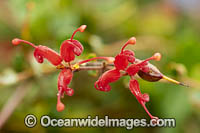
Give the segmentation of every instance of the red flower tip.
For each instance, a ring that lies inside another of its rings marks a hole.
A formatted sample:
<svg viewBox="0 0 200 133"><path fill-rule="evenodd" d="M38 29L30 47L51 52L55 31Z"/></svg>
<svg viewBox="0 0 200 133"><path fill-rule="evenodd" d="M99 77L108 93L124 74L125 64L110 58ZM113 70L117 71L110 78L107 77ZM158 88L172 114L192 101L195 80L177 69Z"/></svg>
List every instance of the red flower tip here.
<svg viewBox="0 0 200 133"><path fill-rule="evenodd" d="M135 37L131 37L127 42L128 44L132 44L132 45L136 44L136 38Z"/></svg>
<svg viewBox="0 0 200 133"><path fill-rule="evenodd" d="M65 105L60 101L57 102L57 107L56 108L58 112L60 112L64 110L65 109Z"/></svg>
<svg viewBox="0 0 200 133"><path fill-rule="evenodd" d="M84 32L85 28L86 30L87 25L82 25L78 28L80 32Z"/></svg>
<svg viewBox="0 0 200 133"><path fill-rule="evenodd" d="M157 61L160 61L161 57L162 57L160 53L156 53L153 55L153 59Z"/></svg>
<svg viewBox="0 0 200 133"><path fill-rule="evenodd" d="M21 43L20 40L21 39L16 38L12 40L12 44L15 45L19 45Z"/></svg>

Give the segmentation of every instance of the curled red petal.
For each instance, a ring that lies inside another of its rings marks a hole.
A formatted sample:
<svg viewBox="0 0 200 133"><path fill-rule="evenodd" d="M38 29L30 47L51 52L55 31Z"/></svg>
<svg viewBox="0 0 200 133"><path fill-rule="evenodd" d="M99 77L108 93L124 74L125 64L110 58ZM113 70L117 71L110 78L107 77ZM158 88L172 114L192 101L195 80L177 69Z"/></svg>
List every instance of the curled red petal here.
<svg viewBox="0 0 200 133"><path fill-rule="evenodd" d="M84 49L82 45L79 41L75 40L73 40L74 35L79 31L81 32L85 32L83 31L85 30L87 26L86 25L82 25L76 30L75 30L70 39L64 41L61 46L60 49L61 56L64 61L67 62L73 61L75 59L75 55L80 56L83 51L83 49Z"/></svg>
<svg viewBox="0 0 200 133"><path fill-rule="evenodd" d="M63 42L60 48L60 53L62 58L65 62L69 62L74 60L75 58L74 49L74 45L72 44L73 43L67 40Z"/></svg>
<svg viewBox="0 0 200 133"><path fill-rule="evenodd" d="M102 91L106 91L106 92L111 90L111 88L109 84L116 81L120 78L120 73L118 69L111 69L113 70L109 70L104 73L103 74L98 80L98 81L95 82L95 88L98 90Z"/></svg>
<svg viewBox="0 0 200 133"><path fill-rule="evenodd" d="M72 79L73 75L72 71L71 70L71 69L64 68L60 73L58 77L58 87L57 102L57 111L59 111L59 112L64 110L65 106L64 105L61 101L61 97L64 96L64 91L67 95L72 96L74 92L73 89L69 88L68 87L68 86Z"/></svg>
<svg viewBox="0 0 200 133"><path fill-rule="evenodd" d="M95 82L95 85L94 85L97 90L107 92L111 90L111 88L109 84L102 84L99 80Z"/></svg>
<svg viewBox="0 0 200 133"><path fill-rule="evenodd" d="M81 52L78 54L77 52L77 56L79 56L82 52L84 49L81 43L77 40L72 40L71 42L77 47L78 47Z"/></svg>
<svg viewBox="0 0 200 133"><path fill-rule="evenodd" d="M124 50L123 53L123 55L125 55L128 61L128 62L133 63L134 63L135 59L135 55L133 51L129 50Z"/></svg>
<svg viewBox="0 0 200 133"><path fill-rule="evenodd" d="M72 79L73 75L72 71L70 70L72 69L68 69L64 68L60 73L58 77L58 90L60 88L64 88L64 90L69 88L68 87L68 86Z"/></svg>
<svg viewBox="0 0 200 133"><path fill-rule="evenodd" d="M40 45L36 47L34 52L34 56L39 63L43 63L43 61L44 59L42 58L45 58L49 61L54 65L56 66L60 64L62 61L62 59L59 54L55 51L45 46Z"/></svg>
<svg viewBox="0 0 200 133"><path fill-rule="evenodd" d="M122 54L118 54L115 58L114 64L117 69L121 70L125 70L128 65L129 64L126 56Z"/></svg>
<svg viewBox="0 0 200 133"><path fill-rule="evenodd" d="M80 42L79 42L76 40L72 40L72 43L71 40L67 40L63 42L60 48L60 53L62 58L65 62L69 62L74 60L75 59L75 55L80 56L83 51L83 47Z"/></svg>
<svg viewBox="0 0 200 133"><path fill-rule="evenodd" d="M44 59L43 55L39 52L40 50L36 48L34 51L34 56L38 63L43 63Z"/></svg>

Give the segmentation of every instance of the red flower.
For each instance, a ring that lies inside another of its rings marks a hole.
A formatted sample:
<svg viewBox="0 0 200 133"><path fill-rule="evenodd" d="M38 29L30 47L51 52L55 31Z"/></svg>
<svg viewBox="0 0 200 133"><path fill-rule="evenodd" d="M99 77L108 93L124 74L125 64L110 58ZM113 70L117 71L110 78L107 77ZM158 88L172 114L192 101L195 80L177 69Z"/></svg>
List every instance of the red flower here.
<svg viewBox="0 0 200 133"><path fill-rule="evenodd" d="M116 68L117 69L121 70L125 70L129 63L129 62L132 63L135 61L134 52L133 52L129 50L124 50L126 46L130 45L128 44L134 45L136 43L136 39L133 37L129 39L124 45L121 50L121 53L116 56L115 59L114 64Z"/></svg>
<svg viewBox="0 0 200 133"><path fill-rule="evenodd" d="M120 77L120 73L118 69L111 69L113 70L109 70L104 73L103 74L98 80L98 81L95 82L95 85L94 85L97 90L103 91L107 92L111 90L111 88L109 84L110 83L117 81Z"/></svg>
<svg viewBox="0 0 200 133"><path fill-rule="evenodd" d="M58 77L58 87L57 102L57 111L59 111L59 112L65 109L63 108L65 107L63 103L61 102L60 98L63 97L64 97L64 91L66 95L71 96L74 94L74 90L68 87L68 86L72 79L73 75L73 73L71 69L64 68L60 73Z"/></svg>
<svg viewBox="0 0 200 133"><path fill-rule="evenodd" d="M71 38L71 39L66 40L61 44L60 51L61 56L64 61L67 62L73 61L75 59L75 55L80 56L83 51L83 47L81 43L79 41L75 40L73 40L73 38L76 33L76 32L81 31L79 32L84 32L85 28L86 30L86 25L83 25L79 27L73 34Z"/></svg>
<svg viewBox="0 0 200 133"><path fill-rule="evenodd" d="M117 81L120 77L121 75L120 70L125 70L127 67L130 61L130 63L133 63L135 61L134 52L133 52L129 50L124 50L126 46L130 44L134 45L136 43L136 39L133 37L129 39L124 45L121 50L121 53L116 56L114 61L115 69L110 70L105 72L98 80L98 81L95 82L95 85L94 85L97 90L104 91L106 92L111 90L111 88L109 84L110 83Z"/></svg>
<svg viewBox="0 0 200 133"><path fill-rule="evenodd" d="M145 103L149 101L149 95L145 93L143 95L140 90L138 81L133 79L131 79L129 83L129 88L132 93L136 98L141 105L142 105L146 112L150 117L152 119L159 119L156 117L151 115L147 108L146 109Z"/></svg>
<svg viewBox="0 0 200 133"><path fill-rule="evenodd" d="M62 59L59 54L55 51L45 46L40 45L38 46L34 45L34 44L27 41L15 38L15 39L12 40L13 45L18 45L23 42L24 43L28 44L34 47L35 48L34 55L34 56L38 63L43 63L45 57L48 61L49 61L54 65L56 66L60 64L61 64L62 60Z"/></svg>
<svg viewBox="0 0 200 133"><path fill-rule="evenodd" d="M61 57L58 53L51 49L45 46L39 45L40 46L35 46L34 44L24 40L18 39L17 38L12 40L13 45L17 45L23 42L24 43L28 44L35 48L34 55L35 59L40 63L43 63L45 57L48 61L49 61L59 69L62 69L58 77L58 85L57 104L57 111L61 111L64 110L65 106L64 105L61 101L61 97L64 97L64 93L69 96L72 96L74 92L74 90L68 87L68 86L72 79L73 75L72 69L73 69L70 65L69 67L71 68L67 68L61 64L62 60L69 62L73 60L74 60L76 54L78 57L83 52L83 48L82 44L78 41L77 40L73 40L75 33L79 31L82 32L85 30L86 26L87 25L82 25L75 31L70 39L63 42L60 49L61 55ZM100 59L105 59L109 61L112 61L113 58L105 57L100 57Z"/></svg>
<svg viewBox="0 0 200 133"><path fill-rule="evenodd" d="M160 53L156 53L151 57L145 60L138 63L137 64L137 60L135 63L135 55L133 51L128 50L124 50L127 45L130 44L134 45L136 43L136 39L133 37L131 38L130 38L122 48L120 54L119 54L115 57L114 66L115 64L115 69L110 70L106 72L99 78L97 82L95 82L95 87L97 90L104 91L110 91L111 89L109 83L117 81L120 77L121 76L120 71L121 70L126 71L124 72L126 73L121 75L123 76L128 74L132 79L131 79L129 84L129 88L131 91L136 97L136 98L143 107L150 117L153 119L158 118L153 116L152 116L147 109L145 105L145 103L149 101L149 95L145 93L146 94L142 94L140 90L138 81L134 80L133 77L133 76L141 70L147 73L150 71L147 66L149 60L157 60L157 61L161 59L161 57ZM128 66L130 62L131 64L132 65Z"/></svg>

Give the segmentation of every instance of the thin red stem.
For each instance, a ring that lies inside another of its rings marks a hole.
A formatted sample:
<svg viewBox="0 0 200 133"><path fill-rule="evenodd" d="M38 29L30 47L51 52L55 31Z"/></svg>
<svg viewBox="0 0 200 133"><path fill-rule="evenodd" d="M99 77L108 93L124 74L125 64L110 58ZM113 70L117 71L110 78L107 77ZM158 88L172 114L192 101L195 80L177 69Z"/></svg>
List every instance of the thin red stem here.
<svg viewBox="0 0 200 133"><path fill-rule="evenodd" d="M78 62L77 64L81 65L81 64L89 62L94 60L101 59L108 61L109 61L109 58L111 57L95 57L93 58L92 58Z"/></svg>
<svg viewBox="0 0 200 133"><path fill-rule="evenodd" d="M71 42L73 39L73 38L78 31L80 31L79 27L77 30L75 30L71 37Z"/></svg>
<svg viewBox="0 0 200 133"><path fill-rule="evenodd" d="M18 41L28 44L35 48L36 48L38 47L34 44L30 42L24 40L18 39Z"/></svg>
<svg viewBox="0 0 200 133"><path fill-rule="evenodd" d="M121 50L121 54L122 54L124 50L127 46L129 43L130 42L126 42L122 48Z"/></svg>
<svg viewBox="0 0 200 133"><path fill-rule="evenodd" d="M148 58L145 60L137 64L138 65L142 65L151 60L155 60L154 59L153 55L152 57Z"/></svg>
<svg viewBox="0 0 200 133"><path fill-rule="evenodd" d="M76 30L75 30L71 37L71 41L72 41L74 36L76 33L76 32L81 31L79 32L84 32L84 30L85 30L87 26L86 25L82 25Z"/></svg>
<svg viewBox="0 0 200 133"><path fill-rule="evenodd" d="M150 112L148 110L145 105L145 103L142 103L142 105L145 111L150 117L152 119L155 117L153 116L152 116Z"/></svg>

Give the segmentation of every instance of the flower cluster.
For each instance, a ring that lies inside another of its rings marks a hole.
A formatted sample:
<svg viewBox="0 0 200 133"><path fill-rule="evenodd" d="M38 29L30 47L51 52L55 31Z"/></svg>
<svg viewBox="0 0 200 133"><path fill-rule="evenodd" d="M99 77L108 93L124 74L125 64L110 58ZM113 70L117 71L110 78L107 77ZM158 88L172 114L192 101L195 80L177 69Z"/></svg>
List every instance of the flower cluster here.
<svg viewBox="0 0 200 133"><path fill-rule="evenodd" d="M138 81L133 78L133 76L141 70L142 71L146 73L148 73L150 69L149 69L147 65L149 60L155 60L159 61L161 59L161 55L160 53L156 53L151 57L145 60L138 63L135 63L135 55L133 51L128 50L124 50L127 45L133 45L136 43L136 39L133 37L129 39L122 48L121 51L115 58L114 64L115 68L104 73L95 83L95 88L98 90L102 91L106 91L106 92L111 90L109 83L117 81L120 77L124 75L123 73L125 73L125 75L129 75L131 78L131 79L129 83L129 88L132 93L143 107L147 113L151 118L151 119L158 118L153 116L152 116L147 109L145 105L145 103L149 101L149 95L145 93L146 94L142 94L140 90Z"/></svg>
<svg viewBox="0 0 200 133"><path fill-rule="evenodd" d="M65 106L64 105L61 101L60 99L64 96L64 93L69 96L71 96L74 94L74 90L68 87L72 79L73 75L73 70L70 64L70 62L74 60L75 59L75 55L80 56L83 51L83 47L81 43L78 41L73 39L74 35L79 31L83 33L86 28L86 25L82 25L75 31L70 39L64 41L61 45L60 50L60 54L53 50L45 46L40 45L38 46L34 45L34 44L27 41L16 38L12 40L13 45L17 45L21 43L25 43L30 45L34 47L32 48L35 48L34 52L34 56L38 63L43 63L45 57L52 65L57 66L57 68L61 69L61 71L58 77L58 85L57 104L57 111L61 111L64 110ZM69 67L65 67L62 63L62 61L69 63Z"/></svg>
<svg viewBox="0 0 200 133"><path fill-rule="evenodd" d="M143 107L151 119L157 119L157 117L152 116L146 108L145 103L149 101L149 95L145 93L143 94L141 93L138 81L134 79L134 75L138 74L142 79L149 81L157 81L161 79L165 79L172 82L182 85L184 84L169 78L165 76L155 67L147 61L154 60L158 61L162 58L160 53L156 53L151 57L144 60L140 60L135 58L135 53L130 50L124 50L129 45L135 45L136 41L135 37L131 37L123 46L119 54L114 57L96 57L81 61L74 64L70 63L75 60L75 56L80 56L84 49L82 45L79 41L73 39L74 35L79 31L82 32L86 29L86 25L82 25L73 33L70 39L64 41L61 45L60 50L60 54L53 50L45 46L41 45L37 46L27 41L16 38L12 40L13 45L17 45L21 43L25 43L30 45L35 48L34 52L34 56L38 63L43 63L45 57L52 65L56 66L57 69L61 69L58 78L58 83L57 106L57 111L64 111L65 106L60 99L64 97L64 93L69 96L71 96L74 94L74 90L68 87L73 77L73 72L80 69L81 64L89 62L95 60L99 59L107 61L108 64L113 64L114 68L109 70L102 74L96 82L95 81L94 87L98 90L107 92L111 90L110 83L114 82L118 80L123 76L130 76L129 87L131 93L135 96L138 101ZM69 65L67 66L63 65L63 61Z"/></svg>

